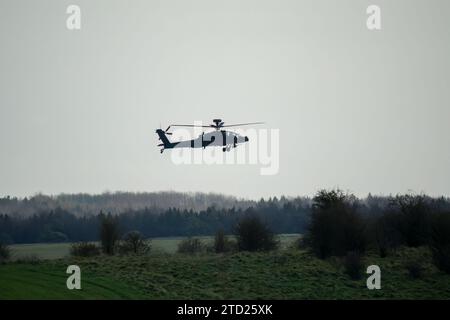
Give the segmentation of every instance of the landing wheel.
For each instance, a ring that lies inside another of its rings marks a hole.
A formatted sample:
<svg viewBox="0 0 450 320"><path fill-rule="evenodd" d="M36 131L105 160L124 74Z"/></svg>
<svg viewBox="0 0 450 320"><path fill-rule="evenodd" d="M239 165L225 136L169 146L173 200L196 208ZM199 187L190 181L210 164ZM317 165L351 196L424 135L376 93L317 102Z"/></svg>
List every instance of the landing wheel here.
<svg viewBox="0 0 450 320"><path fill-rule="evenodd" d="M225 148L222 148L223 153L224 152L228 150L224 147Z"/></svg>

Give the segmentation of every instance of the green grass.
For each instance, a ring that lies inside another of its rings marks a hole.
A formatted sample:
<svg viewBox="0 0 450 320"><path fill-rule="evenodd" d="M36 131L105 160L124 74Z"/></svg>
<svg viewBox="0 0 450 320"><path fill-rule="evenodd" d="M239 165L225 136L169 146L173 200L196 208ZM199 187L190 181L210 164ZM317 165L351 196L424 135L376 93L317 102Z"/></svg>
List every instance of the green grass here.
<svg viewBox="0 0 450 320"><path fill-rule="evenodd" d="M69 275L65 273L67 266L62 264L50 265L45 263L31 264L22 264L15 263L0 266L0 299L141 299L146 296L133 287L119 282L112 278L83 271L81 276L82 286L81 290L68 290L66 286L66 280Z"/></svg>
<svg viewBox="0 0 450 320"><path fill-rule="evenodd" d="M431 255L427 248L404 248L384 259L370 253L364 260L365 265L378 264L382 271L381 290L367 290L366 285L366 277L357 281L351 280L344 272L337 258L326 260L319 260L306 251L287 249L265 253L203 254L193 256L178 254L154 253L148 256L124 256L84 258L70 258L42 261L36 264L22 263L13 263L0 265L0 299L22 299L26 298L47 299L131 299L135 298L158 299L363 299L450 299L450 276L439 271L431 263ZM65 286L66 276L65 271L69 264L79 265L82 271L82 291L68 291ZM411 279L404 265L411 259L420 259L424 266L424 276L420 279Z"/></svg>
<svg viewBox="0 0 450 320"><path fill-rule="evenodd" d="M70 243L39 243L35 244L19 244L10 246L14 260L26 258L33 256L39 259L60 259L69 256ZM178 244L184 237L168 237L166 238L155 238L151 240L152 248L153 252L166 253L176 253ZM298 238L299 234L280 234L278 237L282 248L286 247ZM210 236L197 237L207 244L212 244L214 237Z"/></svg>

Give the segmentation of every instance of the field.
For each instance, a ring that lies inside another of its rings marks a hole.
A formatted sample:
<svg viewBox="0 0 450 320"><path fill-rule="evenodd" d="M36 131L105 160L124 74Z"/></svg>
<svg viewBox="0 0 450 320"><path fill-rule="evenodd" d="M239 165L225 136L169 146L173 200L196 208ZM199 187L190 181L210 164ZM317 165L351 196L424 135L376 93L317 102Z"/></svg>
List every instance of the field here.
<svg viewBox="0 0 450 320"><path fill-rule="evenodd" d="M338 259L319 260L306 251L289 248L288 244L296 237L285 237L283 250L265 253L248 253L184 255L171 252L179 239L167 239L164 246L162 240L160 249L147 256L124 256L84 258L74 258L68 257L43 261L25 260L0 265L0 299L271 299L431 299L450 299L450 276L438 271L431 263L431 256L427 248L403 248L387 258L381 258L371 253L364 260L365 265L378 264L382 271L382 290L367 290L365 276L360 280L351 280L345 273ZM82 290L67 290L66 285L66 267L72 264L80 266L82 273ZM404 263L412 259L419 259L424 262L424 276L416 280L409 275ZM47 256L55 258L62 246L53 246L54 253Z"/></svg>
<svg viewBox="0 0 450 320"><path fill-rule="evenodd" d="M121 283L112 278L99 275L82 273L82 290L68 290L65 285L66 280L68 275L65 272L66 268L60 264L52 265L45 263L31 264L12 264L0 266L0 299L142 299L146 296L127 284Z"/></svg>
<svg viewBox="0 0 450 320"><path fill-rule="evenodd" d="M69 256L70 243L39 243L37 244L24 244L12 245L11 248L14 260L28 258L32 256L41 259L60 259ZM172 237L170 238L155 238L151 240L152 251L158 253L167 253L172 254L176 252L178 244L183 238L181 237ZM281 247L284 248L290 245L293 241L300 236L297 234L283 234L278 235ZM209 244L213 242L213 237L209 236L202 236L204 237L199 237L204 243Z"/></svg>

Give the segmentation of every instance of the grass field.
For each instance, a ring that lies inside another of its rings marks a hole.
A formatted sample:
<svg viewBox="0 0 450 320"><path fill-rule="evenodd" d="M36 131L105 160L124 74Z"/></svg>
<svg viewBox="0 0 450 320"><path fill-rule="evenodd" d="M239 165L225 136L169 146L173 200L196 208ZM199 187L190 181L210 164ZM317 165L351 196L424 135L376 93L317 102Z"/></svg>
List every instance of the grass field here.
<svg viewBox="0 0 450 320"><path fill-rule="evenodd" d="M35 244L19 244L10 246L12 251L13 259L14 260L26 258L33 256L39 259L60 259L69 256L70 243L39 243ZM176 253L178 244L183 238L181 237L168 237L166 238L155 238L151 240L152 250L153 252L162 253ZM286 247L298 238L299 234L280 234L278 237L282 248ZM214 238L211 236L205 236L201 237L197 237L207 244L212 244Z"/></svg>
<svg viewBox="0 0 450 320"><path fill-rule="evenodd" d="M0 266L0 299L142 299L147 296L131 286L120 282L113 278L105 276L86 273L82 272L82 290L68 290L65 285L68 275L65 273L66 267L60 264L51 265L44 263L36 264L10 264Z"/></svg>
<svg viewBox="0 0 450 320"><path fill-rule="evenodd" d="M353 281L346 275L337 259L319 260L306 251L286 248L278 251L263 253L203 254L193 256L160 252L155 252L148 256L125 256L82 258L67 258L41 261L36 263L16 262L0 265L0 299L270 299L438 299L450 299L450 276L438 271L431 263L431 256L427 248L403 248L391 256L384 258L369 254L364 260L365 265L378 264L382 271L382 290L367 290L365 276L361 280ZM66 267L72 263L81 267L82 289L69 291L66 287ZM405 260L420 259L424 264L424 276L419 279L412 279L405 268Z"/></svg>

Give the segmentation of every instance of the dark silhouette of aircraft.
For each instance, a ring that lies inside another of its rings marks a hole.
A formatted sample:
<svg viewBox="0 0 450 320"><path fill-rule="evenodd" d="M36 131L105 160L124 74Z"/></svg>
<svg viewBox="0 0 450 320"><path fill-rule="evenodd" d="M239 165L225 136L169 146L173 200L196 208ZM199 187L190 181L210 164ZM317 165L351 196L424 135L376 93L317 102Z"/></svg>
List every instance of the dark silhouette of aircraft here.
<svg viewBox="0 0 450 320"><path fill-rule="evenodd" d="M205 125L171 124L166 130L158 129L156 131L162 143L156 146L164 147L160 151L162 154L165 149L182 148L204 148L212 146L221 146L223 152L232 150L230 148L236 148L238 144L250 141L247 136L242 136L232 131L222 130L222 128L229 127L234 127L248 125L263 124L263 122L243 123L239 124L225 125L221 119L214 119L213 122L215 124ZM215 129L214 131L205 133L204 131L199 137L195 139L176 142L171 142L167 136L173 134L167 131L172 127L196 127L211 128Z"/></svg>

